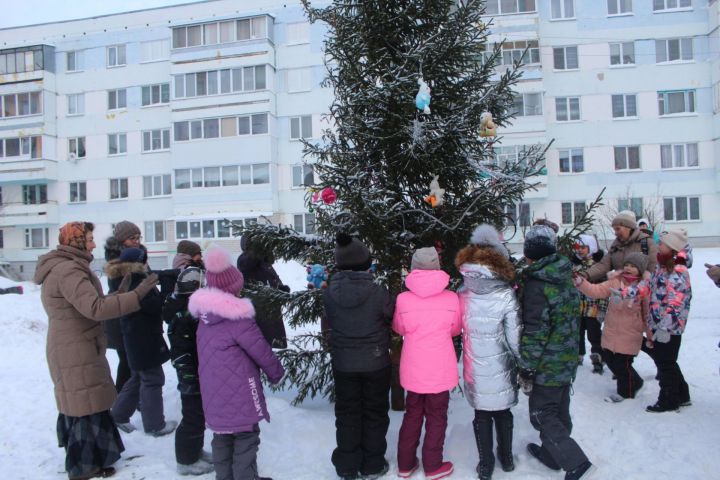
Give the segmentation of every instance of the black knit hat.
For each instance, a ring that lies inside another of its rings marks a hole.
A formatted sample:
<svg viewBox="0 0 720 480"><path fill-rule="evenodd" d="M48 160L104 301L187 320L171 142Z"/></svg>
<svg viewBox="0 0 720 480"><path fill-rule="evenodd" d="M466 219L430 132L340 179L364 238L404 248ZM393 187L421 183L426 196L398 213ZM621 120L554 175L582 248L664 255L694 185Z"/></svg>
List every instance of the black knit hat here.
<svg viewBox="0 0 720 480"><path fill-rule="evenodd" d="M556 253L556 236L554 231L549 227L545 225L534 225L528 229L525 235L524 248L524 256L531 260L538 260L546 256Z"/></svg>
<svg viewBox="0 0 720 480"><path fill-rule="evenodd" d="M192 257L196 255L201 253L201 247L196 243L189 240L181 240L177 246L177 253L182 254L186 254Z"/></svg>
<svg viewBox="0 0 720 480"><path fill-rule="evenodd" d="M369 269L371 264L371 258L369 250L360 240L344 233L337 233L336 238L335 259L336 267L342 270L348 270L363 271Z"/></svg>

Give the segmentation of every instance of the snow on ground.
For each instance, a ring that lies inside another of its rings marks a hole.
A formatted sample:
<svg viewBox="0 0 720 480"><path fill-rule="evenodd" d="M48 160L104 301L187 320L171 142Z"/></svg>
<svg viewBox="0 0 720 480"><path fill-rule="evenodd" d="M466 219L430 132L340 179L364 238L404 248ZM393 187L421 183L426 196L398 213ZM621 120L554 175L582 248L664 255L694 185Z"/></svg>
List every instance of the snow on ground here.
<svg viewBox="0 0 720 480"><path fill-rule="evenodd" d="M600 470L597 478L643 480L719 478L720 460L716 450L720 442L718 416L720 352L717 345L720 338L720 290L706 277L703 263L720 263L720 249L695 249L695 265L691 270L694 294L689 321L680 354L680 364L691 389L693 404L677 413L651 414L644 411L645 406L654 403L658 392L654 364L642 352L636 362L636 368L646 382L637 399L615 404L604 403L603 397L615 390L610 374L593 375L587 362L579 371L571 406L574 424L573 436ZM2 396L0 415L0 471L6 479L64 479L64 451L58 448L55 432L57 413L45 358L46 316L40 301L38 286L24 282L25 295L0 295L0 329L5 339L0 350L0 381ZM320 399L311 400L298 407L291 407L292 392L266 392L273 423L263 423L259 459L260 473L278 479L336 479L329 457L335 444L333 406ZM153 438L138 431L123 435L126 450L118 464L117 479L181 479L175 472L174 437ZM452 393L445 449L446 458L455 462L455 479L474 479L477 456L471 426L473 412L460 393ZM514 408L516 471L504 474L497 465L493 479L561 479L563 474L547 470L525 452L525 444L539 439L528 420L527 397L521 395L520 404ZM174 369L166 362L165 408L167 419L180 420L180 405ZM396 478L396 445L402 414L391 412L387 457L392 468L384 479ZM305 271L300 265L291 262L276 265L280 276L294 289L305 288ZM114 372L116 362L115 352L109 351L108 356ZM11 281L0 277L0 288L12 285ZM210 448L211 433L206 432L206 449ZM202 480L214 479L214 474L197 477ZM131 421L140 426L138 414Z"/></svg>

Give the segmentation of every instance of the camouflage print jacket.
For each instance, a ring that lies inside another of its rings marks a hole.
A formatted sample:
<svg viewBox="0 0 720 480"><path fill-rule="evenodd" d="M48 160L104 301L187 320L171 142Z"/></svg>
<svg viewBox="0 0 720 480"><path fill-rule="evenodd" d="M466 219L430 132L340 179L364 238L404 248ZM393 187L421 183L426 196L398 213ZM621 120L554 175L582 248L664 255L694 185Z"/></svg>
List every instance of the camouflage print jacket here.
<svg viewBox="0 0 720 480"><path fill-rule="evenodd" d="M572 266L568 259L557 254L553 254L539 260L525 268L523 272L522 311L524 329L521 339L521 368L535 371L535 384L547 386L564 386L572 383L576 373L579 348L579 325L580 297L572 282Z"/></svg>

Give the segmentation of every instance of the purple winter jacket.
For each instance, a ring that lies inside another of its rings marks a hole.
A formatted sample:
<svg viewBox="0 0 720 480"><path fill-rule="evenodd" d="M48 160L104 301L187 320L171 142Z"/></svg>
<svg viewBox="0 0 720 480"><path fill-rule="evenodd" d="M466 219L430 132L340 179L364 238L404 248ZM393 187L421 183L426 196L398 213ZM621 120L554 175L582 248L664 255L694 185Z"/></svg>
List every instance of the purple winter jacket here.
<svg viewBox="0 0 720 480"><path fill-rule="evenodd" d="M283 367L264 338L254 319L254 309L250 300L239 298L215 288L203 288L191 295L188 307L191 314L200 320L197 332L197 341L199 365L199 376L203 407L207 426L215 433L231 433L252 431L254 425L264 419L270 422L260 378L260 368L264 371L272 383L277 383L284 374Z"/></svg>

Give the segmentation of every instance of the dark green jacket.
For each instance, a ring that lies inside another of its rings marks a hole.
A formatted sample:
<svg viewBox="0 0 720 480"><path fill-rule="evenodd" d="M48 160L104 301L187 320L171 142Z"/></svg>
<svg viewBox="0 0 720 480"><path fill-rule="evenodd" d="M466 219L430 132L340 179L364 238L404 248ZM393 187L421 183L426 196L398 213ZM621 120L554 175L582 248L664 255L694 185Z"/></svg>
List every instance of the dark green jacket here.
<svg viewBox="0 0 720 480"><path fill-rule="evenodd" d="M572 282L572 266L568 259L557 254L551 254L526 267L523 273L522 305L523 323L523 333L521 339L521 368L535 371L535 384L547 386L564 386L573 382L577 368L579 349L579 320L580 296Z"/></svg>

